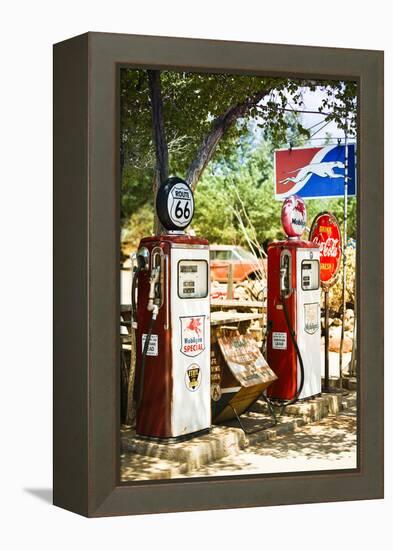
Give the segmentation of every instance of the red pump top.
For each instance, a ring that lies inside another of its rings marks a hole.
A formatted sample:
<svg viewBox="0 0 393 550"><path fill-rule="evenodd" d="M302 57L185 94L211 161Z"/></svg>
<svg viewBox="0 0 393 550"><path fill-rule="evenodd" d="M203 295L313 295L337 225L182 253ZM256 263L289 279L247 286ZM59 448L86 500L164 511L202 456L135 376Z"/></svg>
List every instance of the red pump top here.
<svg viewBox="0 0 393 550"><path fill-rule="evenodd" d="M278 241L274 241L268 245L268 248L273 247L292 248L292 249L296 248L300 248L319 249L319 246L312 242L298 239L286 239L288 240Z"/></svg>
<svg viewBox="0 0 393 550"><path fill-rule="evenodd" d="M143 238L139 244L153 242L160 242L164 243L167 242L181 244L191 244L189 245L196 244L207 245L210 243L205 239L185 234L162 234L164 235L159 235L147 237Z"/></svg>

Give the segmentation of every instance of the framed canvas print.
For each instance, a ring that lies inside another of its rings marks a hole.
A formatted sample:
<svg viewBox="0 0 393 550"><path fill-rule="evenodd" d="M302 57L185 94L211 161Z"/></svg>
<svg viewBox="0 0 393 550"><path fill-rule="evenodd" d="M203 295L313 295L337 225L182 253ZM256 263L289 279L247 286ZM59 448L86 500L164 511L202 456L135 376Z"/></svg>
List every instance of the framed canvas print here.
<svg viewBox="0 0 393 550"><path fill-rule="evenodd" d="M90 517L377 498L383 498L383 52L372 51L97 33L88 33L54 45L54 504Z"/></svg>

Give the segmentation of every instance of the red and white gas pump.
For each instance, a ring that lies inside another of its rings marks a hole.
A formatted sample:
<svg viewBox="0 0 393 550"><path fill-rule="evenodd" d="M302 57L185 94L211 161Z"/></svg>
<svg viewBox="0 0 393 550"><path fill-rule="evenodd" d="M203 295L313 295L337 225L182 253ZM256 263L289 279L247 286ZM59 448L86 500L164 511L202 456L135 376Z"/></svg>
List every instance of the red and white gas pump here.
<svg viewBox="0 0 393 550"><path fill-rule="evenodd" d="M320 275L319 247L310 241L300 240L306 225L306 210L304 201L295 194L284 201L281 218L284 230L287 236L287 240L271 243L268 248L268 296L267 303L268 319L267 362L278 378L267 390L269 398L285 402L289 402L312 397L321 393Z"/></svg>
<svg viewBox="0 0 393 550"><path fill-rule="evenodd" d="M207 432L211 425L210 394L210 289L209 248L207 240L186 235L183 231L192 220L194 205L192 192L188 184L179 178L170 178L161 187L157 195L157 215L169 234L145 238L141 240L137 254L137 266L133 281L133 309L136 313L136 352L137 362L136 379L137 401L136 433L140 436L168 441L177 441ZM138 289L137 309L135 303L136 282Z"/></svg>

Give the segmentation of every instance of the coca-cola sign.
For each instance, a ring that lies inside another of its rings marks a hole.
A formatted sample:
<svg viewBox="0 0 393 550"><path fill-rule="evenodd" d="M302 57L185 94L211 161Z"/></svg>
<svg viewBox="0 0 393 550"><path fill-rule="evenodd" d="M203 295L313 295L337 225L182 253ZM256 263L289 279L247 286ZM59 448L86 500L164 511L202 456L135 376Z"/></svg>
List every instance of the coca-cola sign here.
<svg viewBox="0 0 393 550"><path fill-rule="evenodd" d="M328 212L322 212L315 217L310 230L309 240L319 246L320 250L320 275L322 287L326 289L333 285L336 281L340 267L341 255L341 235L338 222L334 215Z"/></svg>
<svg viewBox="0 0 393 550"><path fill-rule="evenodd" d="M305 203L302 198L297 195L292 195L286 199L283 204L281 214L281 220L283 228L287 236L291 238L300 238L304 231L306 226L307 216Z"/></svg>

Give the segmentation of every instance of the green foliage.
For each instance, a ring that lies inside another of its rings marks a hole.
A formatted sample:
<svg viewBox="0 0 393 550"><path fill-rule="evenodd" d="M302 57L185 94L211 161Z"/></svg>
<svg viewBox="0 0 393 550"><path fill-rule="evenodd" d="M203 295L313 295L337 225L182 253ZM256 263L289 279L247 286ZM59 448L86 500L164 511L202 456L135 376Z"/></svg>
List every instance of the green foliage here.
<svg viewBox="0 0 393 550"><path fill-rule="evenodd" d="M322 104L318 107L320 112L327 111L332 113L325 118L326 122L333 120L341 130L347 131L349 137L355 136L357 128L357 83L349 81L343 82L332 81L326 88L326 98L322 100Z"/></svg>
<svg viewBox="0 0 393 550"><path fill-rule="evenodd" d="M265 99L248 110L246 117L237 120L225 133L198 184L195 195L196 208L192 228L211 242L247 244L236 213L246 213L260 243L283 237L280 220L281 203L274 199L273 172L272 162L274 149L290 143L294 146L306 145L310 134L302 124L298 114L290 109L304 107L302 99L303 87L316 91L322 85L327 95L319 110L332 112L325 120L333 120L343 129L347 123L350 132L356 127L356 83L317 82L238 75L161 71L161 79L166 139L168 144L170 173L184 176L198 149L211 128L214 121L224 116L228 109L245 101L262 90L266 91ZM121 217L123 252L128 253L136 248L141 237L152 233L154 212L153 181L156 160L153 139L152 118L147 71L129 69L121 71L121 125L120 148L121 172ZM326 200L307 200L309 226L316 214L324 209L334 213L342 225L343 217L343 198ZM356 199L350 198L348 212L348 236L356 238Z"/></svg>
<svg viewBox="0 0 393 550"><path fill-rule="evenodd" d="M352 248L347 248L346 289L346 296L345 296L347 305L353 306L355 302L356 280L356 249ZM339 315L342 304L343 278L343 263L342 261L337 281L330 289L330 310Z"/></svg>
<svg viewBox="0 0 393 550"><path fill-rule="evenodd" d="M332 118L341 124L345 108L351 111L350 125L356 123L356 83L306 81L280 78L263 78L254 76L166 71L161 71L161 81L166 139L168 143L170 174L184 176L204 138L211 128L213 121L224 116L228 109L245 101L257 93L267 91L263 101L249 109L247 116L231 126L219 143L212 160L218 164L227 162L240 142L249 136L251 124L263 134L272 147L293 141L295 145L302 145L309 136L309 131L302 126L300 118L294 114L288 115L287 109L303 107L302 96L303 86L315 91L322 85L328 92L328 100L320 109L332 109ZM153 205L153 193L152 184L155 166L155 150L153 142L152 117L147 74L146 70L122 69L120 83L121 105L120 111L121 121L120 153L122 180L121 207L122 226L126 224L133 213L148 200ZM336 97L338 110L334 110ZM262 191L266 193L267 183Z"/></svg>
<svg viewBox="0 0 393 550"><path fill-rule="evenodd" d="M138 208L130 217L126 224L125 223L121 231L122 252L128 256L132 251L136 250L142 237L148 236L153 234L154 214L154 210L150 204L146 203Z"/></svg>
<svg viewBox="0 0 393 550"><path fill-rule="evenodd" d="M195 196L195 213L192 225L197 234L206 237L210 242L227 243L236 243L238 240L238 234L234 225L234 218L228 199L228 187L223 177L208 174L199 182Z"/></svg>
<svg viewBox="0 0 393 550"><path fill-rule="evenodd" d="M123 170L123 175L121 185L121 190L122 210L125 218L124 223L126 223L129 219L140 207L148 204L152 210L154 201L153 190L153 170L140 171L127 164Z"/></svg>
<svg viewBox="0 0 393 550"><path fill-rule="evenodd" d="M198 234L203 235L212 242L221 243L236 243L245 244L245 237L234 213L234 208L240 213L243 205L251 222L255 229L258 239L261 243L268 239L278 238L281 232L280 219L281 203L274 200L272 158L266 144L262 145L257 149L252 150L248 144L243 143L227 160L211 164L202 177L195 192L195 215L193 223L193 228Z"/></svg>

